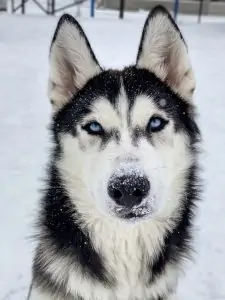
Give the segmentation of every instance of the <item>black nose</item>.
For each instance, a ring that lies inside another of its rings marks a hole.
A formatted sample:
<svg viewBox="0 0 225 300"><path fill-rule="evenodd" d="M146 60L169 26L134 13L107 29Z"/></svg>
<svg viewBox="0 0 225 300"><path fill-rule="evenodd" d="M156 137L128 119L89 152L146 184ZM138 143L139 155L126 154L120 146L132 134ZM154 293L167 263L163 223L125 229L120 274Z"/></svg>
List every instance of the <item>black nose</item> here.
<svg viewBox="0 0 225 300"><path fill-rule="evenodd" d="M108 193L111 198L118 204L124 206L128 208L131 208L132 206L140 204L142 201L147 195L150 189L150 183L148 179L144 176L130 175L126 175L119 177L115 177L110 180L108 187Z"/></svg>

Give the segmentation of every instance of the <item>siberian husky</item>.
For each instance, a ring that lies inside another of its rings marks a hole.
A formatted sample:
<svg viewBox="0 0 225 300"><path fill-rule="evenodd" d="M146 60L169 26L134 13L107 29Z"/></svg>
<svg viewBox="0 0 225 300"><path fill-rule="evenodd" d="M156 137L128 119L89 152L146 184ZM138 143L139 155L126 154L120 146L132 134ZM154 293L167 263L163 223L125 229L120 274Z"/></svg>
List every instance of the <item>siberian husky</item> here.
<svg viewBox="0 0 225 300"><path fill-rule="evenodd" d="M198 173L198 152L200 137L193 100L193 93L195 89L195 80L184 38L169 13L162 6L157 6L150 13L145 23L137 55L136 64L120 70L105 70L100 66L84 32L78 23L72 16L65 14L60 18L51 44L50 55L49 98L52 104L53 112L51 129L53 145L47 174L46 189L41 200L38 221L38 244L33 262L33 280L28 300L175 300L177 283L181 273L184 259L189 258L192 244L193 219L196 202L199 196Z"/></svg>

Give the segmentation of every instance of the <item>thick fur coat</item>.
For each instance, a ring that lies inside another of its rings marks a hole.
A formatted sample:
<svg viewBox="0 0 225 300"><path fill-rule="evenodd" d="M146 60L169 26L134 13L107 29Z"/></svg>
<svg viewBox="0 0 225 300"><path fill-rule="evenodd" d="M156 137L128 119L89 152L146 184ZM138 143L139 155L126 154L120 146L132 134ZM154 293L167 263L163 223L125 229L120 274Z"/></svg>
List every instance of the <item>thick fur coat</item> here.
<svg viewBox="0 0 225 300"><path fill-rule="evenodd" d="M51 44L50 56L49 96L53 109L51 130L53 146L47 174L46 187L41 201L38 222L38 244L33 264L33 281L28 300L175 300L177 283L183 264L184 259L189 257L191 248L193 219L196 201L199 193L198 178L198 146L200 134L197 124L193 96L195 81L185 42L178 28L167 11L159 5L149 14L144 27L138 51L136 64L121 70L105 70L101 68L82 29L75 19L69 15L63 15L60 19Z"/></svg>

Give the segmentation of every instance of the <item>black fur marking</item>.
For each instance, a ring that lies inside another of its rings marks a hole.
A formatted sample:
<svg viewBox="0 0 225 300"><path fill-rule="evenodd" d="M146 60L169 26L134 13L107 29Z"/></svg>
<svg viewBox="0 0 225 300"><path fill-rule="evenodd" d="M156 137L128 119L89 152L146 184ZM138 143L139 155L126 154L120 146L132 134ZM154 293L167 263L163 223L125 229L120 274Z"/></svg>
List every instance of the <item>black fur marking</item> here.
<svg viewBox="0 0 225 300"><path fill-rule="evenodd" d="M173 119L177 131L184 131L190 138L191 144L195 144L199 139L200 132L197 125L195 121L195 116L194 107L181 98L175 93L164 83L159 79L152 73L147 70L143 69L139 69L135 67L131 67L124 69L122 76L123 76L123 81L128 98L131 109L138 95L145 95L149 97L157 105L159 109L163 111L168 115L168 119ZM161 102L162 99L166 99L165 104L162 108Z"/></svg>
<svg viewBox="0 0 225 300"><path fill-rule="evenodd" d="M97 65L99 65L98 61L97 60L89 42L81 26L76 20L76 19L69 14L63 14L60 18L57 25L55 32L53 36L50 48L50 53L51 55L51 50L53 45L57 38L59 32L64 23L69 23L76 28L76 29L83 38L88 48L92 58Z"/></svg>
<svg viewBox="0 0 225 300"><path fill-rule="evenodd" d="M109 132L105 132L104 136L100 137L102 138L101 145L101 150L102 150L106 147L109 142L113 140L118 144L120 139L120 134L118 130L117 129L113 129Z"/></svg>
<svg viewBox="0 0 225 300"><path fill-rule="evenodd" d="M151 26L150 21L158 15L160 14L166 16L171 23L171 24L178 33L179 33L180 37L183 41L186 46L187 48L187 46L181 32L180 32L179 28L170 14L166 9L166 8L161 5L157 5L149 14L145 22L140 42L136 61L138 62L142 53L143 47L143 43L146 37L146 36L149 26Z"/></svg>
<svg viewBox="0 0 225 300"><path fill-rule="evenodd" d="M76 129L77 123L81 122L84 116L91 112L92 106L96 100L103 96L107 100L114 106L116 105L116 100L119 94L120 90L120 73L117 71L105 71L100 74L96 76L89 80L85 86L76 94L72 98L55 116L53 120L52 129L54 140L55 143L59 144L58 134L61 132L66 133L70 133L76 137Z"/></svg>
<svg viewBox="0 0 225 300"><path fill-rule="evenodd" d="M172 232L168 232L164 240L164 244L158 257L153 264L149 264L149 267L153 275L149 283L152 285L157 278L165 270L165 266L169 263L175 264L179 263L181 259L185 258L189 258L191 250L192 232L192 223L194 215L194 211L196 204L199 198L200 189L198 175L198 168L194 165L188 170L187 175L187 185L186 190L183 196L183 206L181 215L180 220Z"/></svg>
<svg viewBox="0 0 225 300"><path fill-rule="evenodd" d="M132 142L134 146L138 147L138 143L139 139L144 137L145 138L152 144L153 144L152 134L155 134L153 133L147 133L146 128L143 128L137 127L133 129L132 138Z"/></svg>
<svg viewBox="0 0 225 300"><path fill-rule="evenodd" d="M52 245L53 249L48 249L50 253L60 253L60 257L67 257L72 262L79 265L80 269L84 276L88 276L94 280L98 281L105 285L110 285L113 283L113 279L109 277L105 269L101 255L96 252L89 237L88 233L83 231L80 227L80 219L75 207L72 204L63 186L63 183L59 176L57 169L52 165L49 171L48 189L42 201L42 210L40 215L39 226L41 228L41 232L39 238L41 245ZM45 269L49 262L47 261L43 261L44 257L41 256L37 248L37 252L34 264L34 278L44 280L40 284L51 290L58 289L54 282L51 282L49 275L45 275ZM63 291L63 285L58 288ZM48 259L53 259L50 256ZM67 278L65 274L64 278Z"/></svg>

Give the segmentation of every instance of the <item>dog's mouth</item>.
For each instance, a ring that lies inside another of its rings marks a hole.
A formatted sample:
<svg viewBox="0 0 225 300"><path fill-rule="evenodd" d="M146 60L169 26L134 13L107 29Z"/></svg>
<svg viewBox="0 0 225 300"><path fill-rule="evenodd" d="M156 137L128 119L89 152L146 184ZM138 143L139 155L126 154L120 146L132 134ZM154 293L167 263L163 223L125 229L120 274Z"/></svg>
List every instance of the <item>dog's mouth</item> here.
<svg viewBox="0 0 225 300"><path fill-rule="evenodd" d="M119 218L127 220L132 220L145 218L149 216L152 212L151 208L146 205L142 205L135 207L135 206L131 208L119 207L115 208L115 213Z"/></svg>

